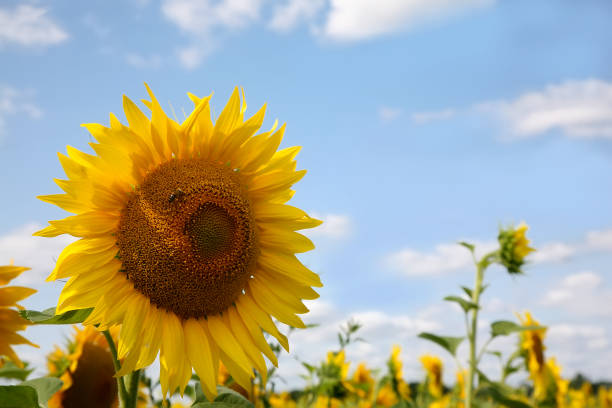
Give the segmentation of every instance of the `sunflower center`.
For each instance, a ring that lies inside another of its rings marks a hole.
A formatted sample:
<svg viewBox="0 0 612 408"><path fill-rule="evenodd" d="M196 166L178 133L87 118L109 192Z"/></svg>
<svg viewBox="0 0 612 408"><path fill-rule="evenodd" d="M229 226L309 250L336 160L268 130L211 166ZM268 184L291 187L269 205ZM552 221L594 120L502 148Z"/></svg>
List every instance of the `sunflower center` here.
<svg viewBox="0 0 612 408"><path fill-rule="evenodd" d="M152 303L185 319L219 313L227 309L243 290L250 276L257 253L257 246L254 223L249 201L239 176L227 167L199 159L175 159L161 165L147 175L141 185L137 187L129 199L121 215L117 236L117 242L124 272L137 290L149 298Z"/></svg>

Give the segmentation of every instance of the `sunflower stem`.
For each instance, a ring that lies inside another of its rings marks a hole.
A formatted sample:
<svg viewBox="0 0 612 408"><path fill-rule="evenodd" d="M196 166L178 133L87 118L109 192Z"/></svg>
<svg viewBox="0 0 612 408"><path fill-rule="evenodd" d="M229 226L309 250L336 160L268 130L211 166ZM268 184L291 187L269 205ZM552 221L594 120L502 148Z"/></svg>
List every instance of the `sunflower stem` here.
<svg viewBox="0 0 612 408"><path fill-rule="evenodd" d="M138 389L140 378L141 370L137 370L130 374L129 381L129 405L126 406L126 408L135 408L138 398Z"/></svg>
<svg viewBox="0 0 612 408"><path fill-rule="evenodd" d="M104 330L103 333L106 339L109 346L110 351L113 358L113 362L116 374L120 370L121 366L117 358L117 350L113 338L108 330ZM128 400L128 395L123 378L124 377L116 377L121 404L121 408L127 408Z"/></svg>
<svg viewBox="0 0 612 408"><path fill-rule="evenodd" d="M474 379L477 367L476 349L477 333L477 323L480 294L482 289L482 284L485 266L481 263L478 263L475 281L475 286L472 293L472 302L477 306L472 311L471 327L468 327L468 336L470 349L469 360L469 369L466 388L465 404L466 408L472 408L473 404L474 388Z"/></svg>

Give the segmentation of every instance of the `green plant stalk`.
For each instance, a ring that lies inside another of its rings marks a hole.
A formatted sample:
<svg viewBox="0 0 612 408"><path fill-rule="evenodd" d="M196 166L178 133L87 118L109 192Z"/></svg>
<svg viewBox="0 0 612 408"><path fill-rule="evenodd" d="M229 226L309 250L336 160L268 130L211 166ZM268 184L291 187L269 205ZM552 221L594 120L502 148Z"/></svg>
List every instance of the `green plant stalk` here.
<svg viewBox="0 0 612 408"><path fill-rule="evenodd" d="M137 403L138 397L138 389L140 378L141 370L135 370L129 377L129 388L128 392L129 400L129 404L125 408L135 408Z"/></svg>
<svg viewBox="0 0 612 408"><path fill-rule="evenodd" d="M469 362L469 369L466 387L466 391L465 404L466 408L472 408L473 404L474 388L474 381L477 365L476 349L477 333L477 324L480 294L481 293L485 267L482 262L477 263L477 268L474 289L472 293L472 302L478 306L472 312L471 327L468 327L468 337L470 349Z"/></svg>
<svg viewBox="0 0 612 408"><path fill-rule="evenodd" d="M107 341L113 360L114 367L116 372L120 371L121 366L118 360L117 355L117 350L113 339L109 331L104 329L103 333ZM128 402L129 396L122 377L116 377L121 405L119 406L122 408L128 408Z"/></svg>

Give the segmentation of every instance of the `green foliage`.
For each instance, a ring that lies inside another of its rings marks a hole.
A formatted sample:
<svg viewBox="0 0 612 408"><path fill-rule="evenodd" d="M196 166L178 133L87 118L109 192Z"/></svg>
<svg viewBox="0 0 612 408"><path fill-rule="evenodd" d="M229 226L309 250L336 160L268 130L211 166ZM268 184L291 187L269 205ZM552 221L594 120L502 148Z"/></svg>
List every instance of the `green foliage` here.
<svg viewBox="0 0 612 408"><path fill-rule="evenodd" d="M362 327L361 324L353 320L348 320L345 326L341 326L340 329L341 330L338 334L338 338L341 350L348 346L351 342L364 341L360 338L352 338L353 335Z"/></svg>
<svg viewBox="0 0 612 408"><path fill-rule="evenodd" d="M448 296L444 298L444 300L452 302L458 303L464 311L466 314L469 310L474 309L478 309L479 307L478 305L469 300L467 300L457 296Z"/></svg>
<svg viewBox="0 0 612 408"><path fill-rule="evenodd" d="M38 379L22 382L21 384L9 386L0 386L0 408L47 408L47 402L55 392L56 392L62 387L62 381L56 378L43 377Z"/></svg>
<svg viewBox="0 0 612 408"><path fill-rule="evenodd" d="M439 345L445 349L455 357L457 349L460 344L461 344L465 337L438 336L431 333L423 332L418 335L418 337L434 342Z"/></svg>
<svg viewBox="0 0 612 408"><path fill-rule="evenodd" d="M193 408L206 408L210 407L225 408L254 408L254 405L240 394L235 391L223 386L218 386L217 389L218 394L213 402L208 402L202 391L201 384L198 382L195 387L195 392L196 398L194 402L191 406Z"/></svg>
<svg viewBox="0 0 612 408"><path fill-rule="evenodd" d="M546 328L542 326L522 326L515 323L511 321L496 321L491 324L491 336L494 337L502 335L509 335L513 333L522 331L531 330L541 330Z"/></svg>
<svg viewBox="0 0 612 408"><path fill-rule="evenodd" d="M81 323L90 315L94 308L74 310L66 312L62 314L56 315L55 312L56 308L52 307L41 312L32 310L23 310L19 312L21 316L34 324L72 324Z"/></svg>
<svg viewBox="0 0 612 408"><path fill-rule="evenodd" d="M24 364L24 368L19 367L11 361L5 361L0 369L0 378L13 379L24 381L33 370L27 368L27 364Z"/></svg>

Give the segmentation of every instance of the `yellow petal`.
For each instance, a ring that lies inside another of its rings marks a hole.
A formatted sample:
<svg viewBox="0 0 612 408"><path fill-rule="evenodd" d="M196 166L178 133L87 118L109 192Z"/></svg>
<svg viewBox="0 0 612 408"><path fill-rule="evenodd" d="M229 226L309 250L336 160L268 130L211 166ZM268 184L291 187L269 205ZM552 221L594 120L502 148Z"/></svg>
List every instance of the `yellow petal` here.
<svg viewBox="0 0 612 408"><path fill-rule="evenodd" d="M190 360L196 372L200 378L203 390L207 398L211 401L217 396L216 386L216 372L211 349L209 344L211 340L209 338L199 322L194 319L188 319L183 324L184 328L186 349Z"/></svg>
<svg viewBox="0 0 612 408"><path fill-rule="evenodd" d="M80 237L94 237L108 234L115 231L119 220L118 217L101 212L94 212L90 212L68 217L64 219L55 221L49 221L50 224L65 233Z"/></svg>
<svg viewBox="0 0 612 408"><path fill-rule="evenodd" d="M0 306L6 307L15 305L17 302L26 298L37 292L35 289L25 287L13 286L8 287L4 287L0 288Z"/></svg>
<svg viewBox="0 0 612 408"><path fill-rule="evenodd" d="M263 251L258 258L258 265L260 268L269 270L269 271L285 275L308 286L321 287L323 286L318 275L307 268L293 255L284 253L265 251Z"/></svg>
<svg viewBox="0 0 612 408"><path fill-rule="evenodd" d="M276 338L284 349L288 352L289 350L289 344L286 336L280 333L268 314L261 309L253 300L250 296L244 295L239 297L236 302L238 311L245 322L249 319L256 321L259 326L268 333Z"/></svg>
<svg viewBox="0 0 612 408"><path fill-rule="evenodd" d="M32 268L10 265L5 266L0 266L0 285L5 285L25 271L29 270Z"/></svg>
<svg viewBox="0 0 612 408"><path fill-rule="evenodd" d="M236 366L249 377L252 376L252 367L240 344L223 321L221 317L217 316L209 316L207 320L208 329L211 334L214 341L221 351L228 355L228 357L234 361Z"/></svg>

